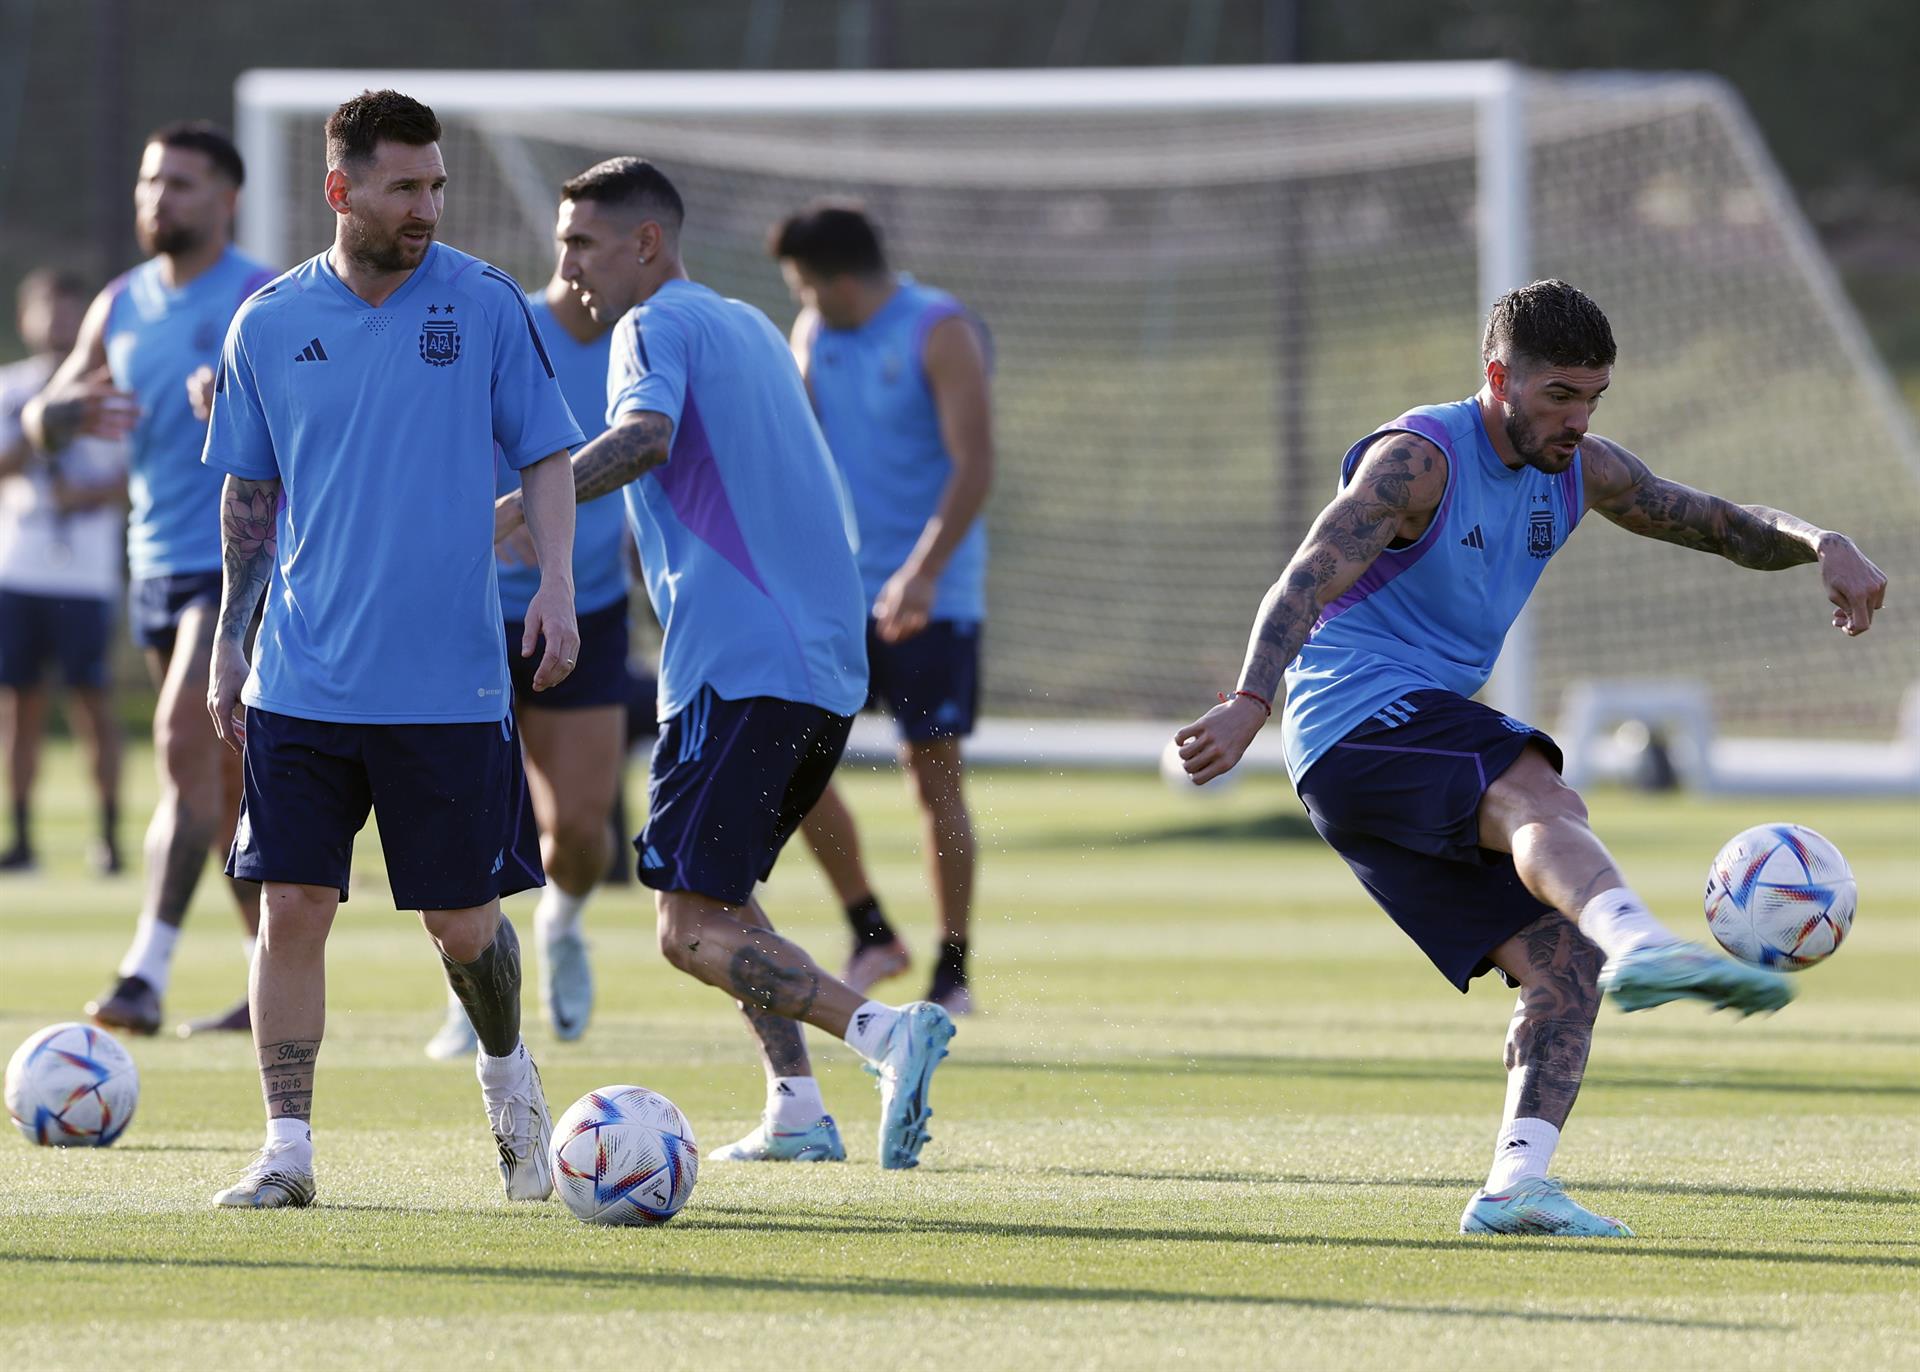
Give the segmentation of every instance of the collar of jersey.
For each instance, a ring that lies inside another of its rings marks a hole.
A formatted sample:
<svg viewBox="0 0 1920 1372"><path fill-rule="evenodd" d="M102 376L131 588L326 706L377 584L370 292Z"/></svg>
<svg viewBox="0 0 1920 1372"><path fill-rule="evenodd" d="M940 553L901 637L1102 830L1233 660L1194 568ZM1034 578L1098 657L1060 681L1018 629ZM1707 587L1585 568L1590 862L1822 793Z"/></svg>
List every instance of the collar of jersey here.
<svg viewBox="0 0 1920 1372"><path fill-rule="evenodd" d="M402 304L426 275L440 247L437 241L429 245L428 252L406 281L379 306L372 305L356 294L340 280L331 265L329 249L319 254L318 268L320 273L333 289L355 308L364 311L390 311Z"/></svg>

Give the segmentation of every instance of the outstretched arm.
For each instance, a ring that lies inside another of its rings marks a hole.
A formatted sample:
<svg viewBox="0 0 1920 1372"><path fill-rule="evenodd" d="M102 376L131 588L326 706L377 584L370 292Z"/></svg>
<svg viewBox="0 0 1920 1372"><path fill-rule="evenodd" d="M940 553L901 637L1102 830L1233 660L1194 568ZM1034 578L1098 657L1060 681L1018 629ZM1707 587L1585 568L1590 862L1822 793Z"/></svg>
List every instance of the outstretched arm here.
<svg viewBox="0 0 1920 1372"><path fill-rule="evenodd" d="M1719 555L1745 568L1776 570L1817 561L1834 611L1832 623L1852 636L1866 632L1884 599L1886 578L1844 534L1822 529L1792 514L1765 506L1737 504L1658 476L1637 456L1613 441L1590 435L1581 446L1587 503L1611 522L1636 534Z"/></svg>
<svg viewBox="0 0 1920 1372"><path fill-rule="evenodd" d="M573 454L571 463L576 503L585 503L623 487L669 459L674 425L667 416L647 410L624 413L614 425ZM524 524L523 493L516 491L501 497L496 504L496 543L506 539Z"/></svg>
<svg viewBox="0 0 1920 1372"><path fill-rule="evenodd" d="M275 563L277 541L277 511L282 483L278 479L250 480L229 474L225 479L221 498L223 570L223 589L215 635L208 687L208 707L218 737L238 752L245 742L245 730L237 711L241 694L248 672L244 640Z"/></svg>
<svg viewBox="0 0 1920 1372"><path fill-rule="evenodd" d="M1368 450L1347 486L1321 513L1306 538L1262 602L1237 686L1240 692L1176 734L1185 770L1199 785L1236 766L1278 699L1284 672L1306 642L1321 609L1349 589L1396 536L1418 532L1438 507L1448 479L1446 456L1432 443L1405 432L1384 435Z"/></svg>

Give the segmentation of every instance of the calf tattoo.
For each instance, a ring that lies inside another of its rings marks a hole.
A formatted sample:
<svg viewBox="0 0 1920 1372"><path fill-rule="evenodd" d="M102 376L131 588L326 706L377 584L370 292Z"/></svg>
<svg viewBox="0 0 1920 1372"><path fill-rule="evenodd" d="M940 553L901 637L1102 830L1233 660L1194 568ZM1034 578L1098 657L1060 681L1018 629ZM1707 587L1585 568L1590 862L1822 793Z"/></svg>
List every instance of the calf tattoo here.
<svg viewBox="0 0 1920 1372"><path fill-rule="evenodd" d="M517 935L510 921L502 917L493 942L472 962L462 964L442 955L450 986L461 1003L484 1050L492 1057L502 1057L512 1052L520 1038L521 962Z"/></svg>
<svg viewBox="0 0 1920 1372"><path fill-rule="evenodd" d="M288 1118L310 1121L316 1060L321 1041L317 1038L280 1041L259 1045L257 1052L267 1112L270 1119Z"/></svg>
<svg viewBox="0 0 1920 1372"><path fill-rule="evenodd" d="M818 971L806 966L784 966L759 949L747 944L736 951L727 971L731 988L750 1018L757 1011L788 1020L803 1020L811 1010L818 994L820 979Z"/></svg>
<svg viewBox="0 0 1920 1372"><path fill-rule="evenodd" d="M1571 921L1556 913L1542 917L1519 934L1529 969L1508 1032L1505 1060L1509 1073L1506 1119L1535 1118L1563 1127L1580 1088L1591 1045L1592 1026L1601 1001L1597 980L1603 959L1599 949L1584 937Z"/></svg>
<svg viewBox="0 0 1920 1372"><path fill-rule="evenodd" d="M743 1000L738 1005L760 1045L765 1064L771 1075L783 1077L812 1075L801 1022L759 1008Z"/></svg>

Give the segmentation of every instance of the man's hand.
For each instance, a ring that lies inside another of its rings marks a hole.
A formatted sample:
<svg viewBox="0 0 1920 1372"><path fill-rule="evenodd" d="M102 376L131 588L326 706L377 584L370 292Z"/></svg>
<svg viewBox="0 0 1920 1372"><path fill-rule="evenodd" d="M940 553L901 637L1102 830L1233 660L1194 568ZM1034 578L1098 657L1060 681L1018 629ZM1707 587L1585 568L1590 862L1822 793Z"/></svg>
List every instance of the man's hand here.
<svg viewBox="0 0 1920 1372"><path fill-rule="evenodd" d="M531 531L522 523L496 542L496 555L500 560L520 566L538 567L538 559ZM498 512L496 518L496 532L498 533Z"/></svg>
<svg viewBox="0 0 1920 1372"><path fill-rule="evenodd" d="M1236 695L1211 709L1197 721L1179 730L1174 736L1184 768L1195 785L1201 785L1231 770L1241 759L1268 717L1266 707L1248 696Z"/></svg>
<svg viewBox="0 0 1920 1372"><path fill-rule="evenodd" d="M1821 538L1816 552L1829 601L1836 607L1831 622L1850 636L1862 634L1870 628L1874 612L1883 607L1887 577L1845 535L1826 533Z"/></svg>
<svg viewBox="0 0 1920 1372"><path fill-rule="evenodd" d="M191 408L197 419L204 423L210 420L213 402L215 373L211 366L203 365L189 375L186 381L186 387Z"/></svg>
<svg viewBox="0 0 1920 1372"><path fill-rule="evenodd" d="M520 651L523 658L532 656L541 639L545 639L545 651L531 683L536 692L562 683L575 668L580 642L572 595L566 586L544 581L529 603Z"/></svg>
<svg viewBox="0 0 1920 1372"><path fill-rule="evenodd" d="M928 623L936 592L935 579L903 566L884 585L873 607L878 635L883 642L894 643L905 641L922 631Z"/></svg>
<svg viewBox="0 0 1920 1372"><path fill-rule="evenodd" d="M249 666L242 647L228 640L219 637L215 642L210 665L207 705L217 736L237 753L244 751L245 737L244 710L240 703L241 692L249 673Z"/></svg>
<svg viewBox="0 0 1920 1372"><path fill-rule="evenodd" d="M103 367L51 388L34 402L39 409L41 427L49 447L58 448L80 435L118 441L130 434L142 412L134 394L115 388L108 368Z"/></svg>
<svg viewBox="0 0 1920 1372"><path fill-rule="evenodd" d="M525 512L522 492L516 490L498 498L496 505L495 547L508 541L516 532L525 529Z"/></svg>

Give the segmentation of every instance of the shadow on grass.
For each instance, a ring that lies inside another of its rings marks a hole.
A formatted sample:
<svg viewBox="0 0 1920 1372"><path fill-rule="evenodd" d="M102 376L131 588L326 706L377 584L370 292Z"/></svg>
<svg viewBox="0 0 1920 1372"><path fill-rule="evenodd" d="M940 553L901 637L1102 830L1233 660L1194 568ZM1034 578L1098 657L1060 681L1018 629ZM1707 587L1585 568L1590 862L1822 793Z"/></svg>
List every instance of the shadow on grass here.
<svg viewBox="0 0 1920 1372"><path fill-rule="evenodd" d="M1211 843L1268 844L1276 842L1322 842L1304 813L1282 812L1272 814L1229 817L1197 822L1189 821L1125 830L1055 828L1022 832L999 839L995 847L1018 850L1102 850L1168 843Z"/></svg>
<svg viewBox="0 0 1920 1372"><path fill-rule="evenodd" d="M525 1287L610 1290L630 1295L649 1289L851 1298L1084 1303L1137 1303L1393 1314L1554 1325L1614 1325L1727 1331L1782 1332L1791 1327L1776 1323L1700 1320L1628 1314L1617 1315L1130 1287L976 1283L854 1277L750 1276L729 1273L614 1270L608 1268L355 1261L308 1261L293 1259L186 1258L175 1255L78 1255L0 1250L0 1264L46 1269L67 1266L140 1269L150 1267L269 1273L338 1274L462 1281L495 1280ZM1008 1236L1127 1238L1136 1232L1023 1225L905 1224L889 1228L883 1219L870 1228L848 1228L853 1233L910 1233L932 1228L942 1232L1004 1232ZM1259 1240L1274 1245L1326 1242L1301 1236L1277 1236ZM686 1228L772 1228L766 1225L718 1225L710 1222ZM795 1226L813 1232L840 1231L841 1225ZM1464 1241L1449 1247L1482 1246Z"/></svg>
<svg viewBox="0 0 1920 1372"><path fill-rule="evenodd" d="M1456 1059L1411 1059L1239 1054L1208 1054L1179 1059L1096 1060L1067 1062L955 1057L944 1071L1040 1071L1072 1075L1211 1076L1296 1077L1358 1081L1453 1082L1485 1084L1498 1078L1497 1058L1485 1062ZM1669 1077L1598 1072L1586 1075L1584 1088L1675 1091L1717 1091L1804 1096L1850 1095L1920 1097L1920 1084L1905 1082L1870 1082L1832 1078L1814 1079L1755 1073L1717 1077Z"/></svg>

